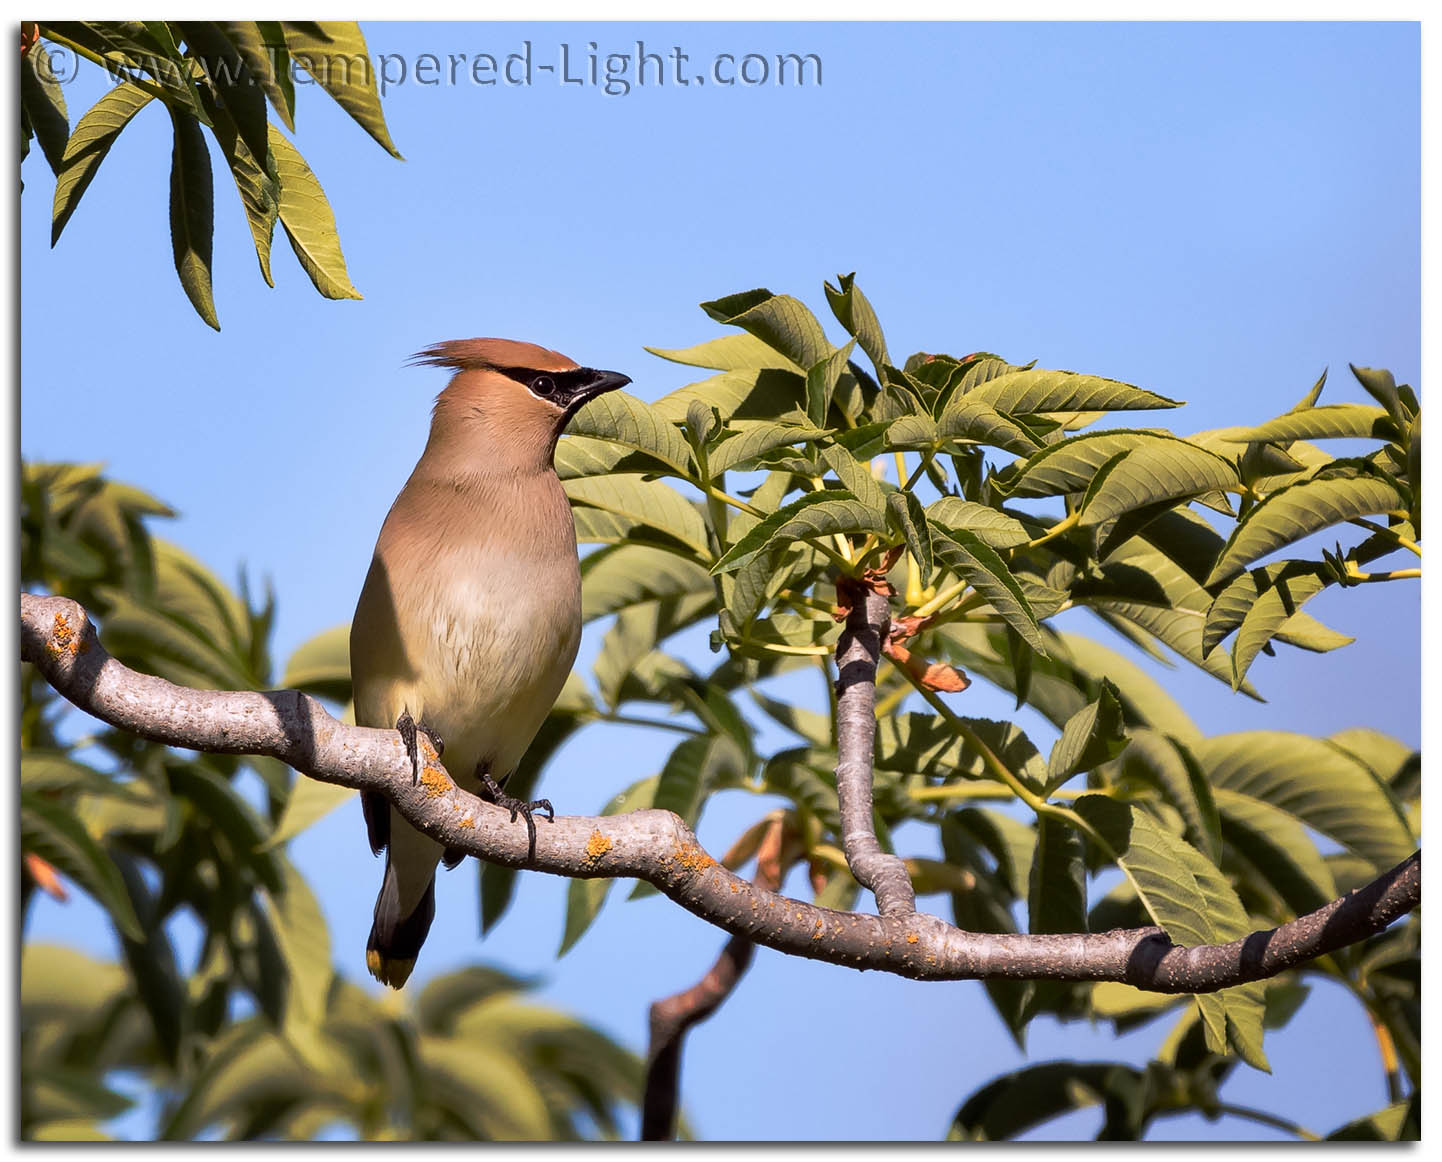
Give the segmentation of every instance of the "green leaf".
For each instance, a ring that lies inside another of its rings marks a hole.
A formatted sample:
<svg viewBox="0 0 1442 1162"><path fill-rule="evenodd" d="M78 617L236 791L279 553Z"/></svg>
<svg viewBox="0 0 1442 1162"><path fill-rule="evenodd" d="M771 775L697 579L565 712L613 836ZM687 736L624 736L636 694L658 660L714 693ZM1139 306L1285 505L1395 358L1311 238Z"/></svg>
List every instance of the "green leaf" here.
<svg viewBox="0 0 1442 1162"><path fill-rule="evenodd" d="M1087 931L1086 876L1081 836L1078 831L1048 816L1038 816L1036 824L1036 845L1031 867L1028 903L1030 933L1073 933Z"/></svg>
<svg viewBox="0 0 1442 1162"><path fill-rule="evenodd" d="M1395 439L1398 432L1383 408L1357 404L1336 404L1290 412L1258 426L1236 432L1232 439L1248 442L1287 442L1300 439L1354 438Z"/></svg>
<svg viewBox="0 0 1442 1162"><path fill-rule="evenodd" d="M185 114L171 110L174 133L170 179L170 223L174 261L183 288L192 305L204 321L214 329L219 330L211 283L211 264L213 233L213 189L208 149L199 122Z"/></svg>
<svg viewBox="0 0 1442 1162"><path fill-rule="evenodd" d="M643 544L622 544L589 554L581 563L582 585L582 620L588 622L643 602L713 591L713 581L704 567L675 553Z"/></svg>
<svg viewBox="0 0 1442 1162"><path fill-rule="evenodd" d="M762 287L704 303L700 306L710 317L721 323L742 328L788 358L799 368L811 369L833 350L818 321L800 301L788 295L775 295Z"/></svg>
<svg viewBox="0 0 1442 1162"><path fill-rule="evenodd" d="M1126 1110L1134 1109L1145 1075L1133 1067L1123 1063L1052 1061L1030 1066L997 1078L973 1093L958 1110L947 1137L953 1140L978 1141L1000 1141L1015 1138L1043 1123L1067 1113L1097 1105L1105 1105L1109 1122L1126 1120ZM1143 1127L1139 1115L1130 1127L1130 1135L1119 1129L1114 1136L1140 1137ZM1109 1136L1105 1125L1101 1135Z"/></svg>
<svg viewBox="0 0 1442 1162"><path fill-rule="evenodd" d="M904 537L910 555L918 564L922 585L928 584L933 570L931 539L924 508L914 494L909 491L896 490L886 495L886 509L889 524Z"/></svg>
<svg viewBox="0 0 1442 1162"><path fill-rule="evenodd" d="M1128 776L1138 777L1158 788L1164 799L1179 811L1185 826L1185 838L1216 864L1220 862L1222 851L1221 826L1214 795L1201 767L1184 743L1156 729L1143 727L1130 730L1130 743L1122 760L1123 769Z"/></svg>
<svg viewBox="0 0 1442 1162"><path fill-rule="evenodd" d="M357 794L356 790L327 783L299 774L295 777L290 794L270 836L261 845L266 848L275 848L304 831Z"/></svg>
<svg viewBox="0 0 1442 1162"><path fill-rule="evenodd" d="M706 800L712 792L723 787L739 785L748 773L746 755L733 737L724 733L686 738L673 750L660 775L651 807L673 811L694 828L698 821Z"/></svg>
<svg viewBox="0 0 1442 1162"><path fill-rule="evenodd" d="M824 447L820 449L823 460L845 488L869 509L884 511L886 501L884 494L868 463L858 458L846 448L838 444Z"/></svg>
<svg viewBox="0 0 1442 1162"><path fill-rule="evenodd" d="M590 926L598 914L615 879L609 877L599 877L592 879L572 878L568 888L565 928L557 957L562 956L573 947ZM601 816L610 816L652 807L661 775L654 775L634 783L611 799L601 811Z"/></svg>
<svg viewBox="0 0 1442 1162"><path fill-rule="evenodd" d="M1185 441L1147 442L1121 455L1119 459L1087 493L1079 523L1084 527L1095 526L1131 511L1164 502L1181 500L1208 492L1235 489L1240 483L1235 469L1224 459Z"/></svg>
<svg viewBox="0 0 1442 1162"><path fill-rule="evenodd" d="M1405 422L1398 389L1391 373L1384 369L1362 368L1349 364L1354 376L1363 387L1387 412L1400 425Z"/></svg>
<svg viewBox="0 0 1442 1162"><path fill-rule="evenodd" d="M1406 502L1393 484L1374 476L1345 478L1339 477L1309 480L1281 488L1251 508L1238 523L1206 582L1208 586L1224 581L1258 558L1322 529L1360 517L1406 508Z"/></svg>
<svg viewBox="0 0 1442 1162"><path fill-rule="evenodd" d="M305 879L289 860L281 859L279 863L284 890L268 895L266 901L270 920L285 961L288 979L286 1021L315 1025L325 1017L329 992L334 975L330 936L320 904Z"/></svg>
<svg viewBox="0 0 1442 1162"><path fill-rule="evenodd" d="M1337 897L1338 891L1330 869L1299 821L1279 808L1245 794L1219 787L1214 794L1224 837L1230 848L1238 852L1255 868L1296 916L1311 912Z"/></svg>
<svg viewBox="0 0 1442 1162"><path fill-rule="evenodd" d="M772 545L818 537L856 533L885 533L887 524L882 513L866 505L847 492L826 490L809 493L765 518L728 550L712 568L713 574L738 570L755 556Z"/></svg>
<svg viewBox="0 0 1442 1162"><path fill-rule="evenodd" d="M198 762L171 763L168 770L173 793L188 801L194 811L203 819L214 834L223 838L230 848L234 863L251 868L262 885L275 894L284 890L277 853L267 848L269 828L227 780Z"/></svg>
<svg viewBox="0 0 1442 1162"><path fill-rule="evenodd" d="M358 299L362 297L349 280L332 211L320 184L299 152L272 124L267 132L279 182L278 217L297 259L319 293L328 299Z"/></svg>
<svg viewBox="0 0 1442 1162"><path fill-rule="evenodd" d="M1164 830L1148 814L1101 795L1084 795L1077 799L1073 808L1104 838L1150 916L1180 946L1225 944L1252 931L1246 912L1226 877L1210 860L1180 838ZM1261 1048L1264 986L1257 982L1197 996L1210 1048L1219 1053L1231 1048L1257 1069L1269 1070Z"/></svg>
<svg viewBox="0 0 1442 1162"><path fill-rule="evenodd" d="M1010 467L991 479L993 487L1005 496L1032 497L1060 495L1085 491L1099 470L1116 456L1150 444L1169 449L1188 442L1176 437L1151 431L1113 429L1070 437L1037 452L1025 461Z"/></svg>
<svg viewBox="0 0 1442 1162"><path fill-rule="evenodd" d="M68 117L62 85L54 70L43 44L35 43L20 59L20 96L23 115L40 146L52 171L59 178L69 135Z"/></svg>
<svg viewBox="0 0 1442 1162"><path fill-rule="evenodd" d="M591 399L571 419L567 429L576 436L597 438L643 452L684 478L694 472L694 458L681 433L647 403L622 391L611 391Z"/></svg>
<svg viewBox="0 0 1442 1162"><path fill-rule="evenodd" d="M119 870L105 849L94 840L71 811L42 794L22 789L20 793L21 851L32 852L51 864L81 887L101 905L121 932L137 941L144 939L144 931L126 889Z"/></svg>
<svg viewBox="0 0 1442 1162"><path fill-rule="evenodd" d="M796 372L804 371L797 364L753 334L744 332L737 334L727 334L692 347L683 349L644 348L649 352L672 362L721 371L736 371L774 369Z"/></svg>
<svg viewBox="0 0 1442 1162"><path fill-rule="evenodd" d="M967 396L983 401L995 409L1010 414L1161 409L1182 406L1179 402L1116 380L1070 372L1030 368L1011 371L977 384L967 392Z"/></svg>
<svg viewBox="0 0 1442 1162"><path fill-rule="evenodd" d="M345 622L315 635L296 648L287 661L281 683L283 687L331 699L342 704L351 701L351 677L349 651L350 625Z"/></svg>
<svg viewBox="0 0 1442 1162"><path fill-rule="evenodd" d="M713 478L724 472L743 466L756 457L776 448L815 442L831 434L828 430L814 426L776 423L762 423L727 436L708 454L708 468Z"/></svg>
<svg viewBox="0 0 1442 1162"><path fill-rule="evenodd" d="M949 532L966 530L991 547L999 549L1012 548L1026 543L1032 538L1019 520L989 506L956 497L945 496L929 505L925 511L928 523L940 526Z"/></svg>
<svg viewBox="0 0 1442 1162"><path fill-rule="evenodd" d="M1088 771L1118 756L1125 749L1128 741L1116 688L1104 677L1100 696L1072 716L1064 726L1060 737L1054 745L1048 762L1046 788L1048 793L1080 771Z"/></svg>
<svg viewBox="0 0 1442 1162"><path fill-rule="evenodd" d="M662 481L646 482L634 474L572 479L564 482L564 487L574 506L585 506L613 514L623 521L614 539L634 536L638 525L681 543L702 560L710 557L706 525L695 505ZM577 508L578 538L582 538L582 515ZM587 535L582 539L601 539ZM598 526L590 526L588 533Z"/></svg>
<svg viewBox="0 0 1442 1162"><path fill-rule="evenodd" d="M860 344L879 375L882 367L889 362L884 336L873 307L855 282L855 272L845 275L838 275L836 289L828 281L824 288L828 304L837 320Z"/></svg>
<svg viewBox="0 0 1442 1162"><path fill-rule="evenodd" d="M1232 651L1234 685L1240 682L1258 653L1275 637L1320 651L1351 643L1355 639L1335 633L1319 623L1298 623L1297 619L1309 616L1299 612L1303 604L1336 580L1329 567L1308 562L1287 561L1241 573L1219 593L1208 612L1204 628L1203 649L1212 648L1236 627L1239 632ZM1296 629L1303 630L1299 637L1290 632Z"/></svg>
<svg viewBox="0 0 1442 1162"><path fill-rule="evenodd" d="M1030 431L1010 417L1002 414L989 403L973 394L963 394L959 391L952 395L937 421L938 433L942 438L964 440L995 447L1024 456L1032 454L1041 447L1041 443Z"/></svg>
<svg viewBox="0 0 1442 1162"><path fill-rule="evenodd" d="M219 25L245 61L252 75L260 85L286 128L294 133L294 87L290 71L290 57L284 41L284 34L278 22L224 21Z"/></svg>
<svg viewBox="0 0 1442 1162"><path fill-rule="evenodd" d="M692 403L698 400L708 407L715 407L722 417L734 422L747 420L809 424L806 412L806 383L804 375L773 368L727 371L668 393L652 405L671 423L683 423Z"/></svg>
<svg viewBox="0 0 1442 1162"><path fill-rule="evenodd" d="M895 449L918 449L933 450L938 447L943 440L936 422L930 415L917 413L902 416L894 420L889 427L886 434L887 447Z"/></svg>
<svg viewBox="0 0 1442 1162"><path fill-rule="evenodd" d="M403 160L390 138L376 88L375 73L361 29L357 23L340 21L282 22L283 35L290 56L294 63L309 73L356 122L393 157Z"/></svg>
<svg viewBox="0 0 1442 1162"><path fill-rule="evenodd" d="M1212 737L1193 744L1193 752L1215 788L1238 792L1273 805L1370 862L1378 873L1406 859L1417 845L1393 799L1370 769L1323 741L1286 731L1248 731Z"/></svg>
<svg viewBox="0 0 1442 1162"><path fill-rule="evenodd" d="M1036 653L1046 657L1047 648L1034 611L1025 593L1007 566L992 548L976 535L966 530L954 529L949 534L933 529L932 547L937 559L972 586L1007 624L1011 626Z"/></svg>
<svg viewBox="0 0 1442 1162"><path fill-rule="evenodd" d="M853 340L842 347L837 348L816 362L807 372L807 414L811 422L818 427L824 427L838 380L847 366L855 341Z"/></svg>

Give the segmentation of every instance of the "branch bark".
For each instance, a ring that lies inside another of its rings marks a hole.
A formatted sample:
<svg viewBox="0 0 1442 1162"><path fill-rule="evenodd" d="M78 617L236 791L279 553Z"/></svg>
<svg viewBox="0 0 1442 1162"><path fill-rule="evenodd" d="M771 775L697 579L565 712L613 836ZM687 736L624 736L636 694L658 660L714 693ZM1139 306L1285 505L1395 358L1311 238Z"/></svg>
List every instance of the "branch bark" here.
<svg viewBox="0 0 1442 1162"><path fill-rule="evenodd" d="M1157 927L1062 935L967 933L929 914L875 915L835 911L785 897L733 875L700 847L690 829L673 812L649 809L611 817L559 817L538 829L534 858L528 858L527 830L501 809L459 789L440 765L431 761L417 784L397 732L341 724L314 699L294 691L236 692L194 690L130 670L105 652L84 610L70 599L21 594L21 656L36 666L56 690L81 709L121 729L166 744L209 752L269 755L320 781L385 794L410 823L445 845L499 864L578 878L628 877L646 880L678 904L729 933L790 955L923 980L993 979L1113 980L1164 993L1208 992L1276 974L1379 932L1421 902L1420 851L1367 885L1295 921L1219 946L1177 947Z"/></svg>
<svg viewBox="0 0 1442 1162"><path fill-rule="evenodd" d="M839 761L836 770L843 848L851 871L857 882L873 891L879 914L890 917L915 914L915 898L911 880L902 860L883 851L874 831L873 800L876 671L882 645L889 632L888 596L865 584L838 578L838 597L850 603L845 629L835 647L838 670L836 724Z"/></svg>

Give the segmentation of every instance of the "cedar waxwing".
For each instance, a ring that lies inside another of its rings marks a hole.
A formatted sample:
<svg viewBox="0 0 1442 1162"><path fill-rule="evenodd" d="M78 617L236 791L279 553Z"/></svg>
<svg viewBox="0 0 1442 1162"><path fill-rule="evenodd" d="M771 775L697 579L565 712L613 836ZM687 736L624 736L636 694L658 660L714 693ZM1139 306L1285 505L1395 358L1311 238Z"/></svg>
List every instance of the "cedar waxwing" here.
<svg viewBox="0 0 1442 1162"><path fill-rule="evenodd" d="M356 722L400 731L418 779L423 768L416 732L429 736L459 786L523 815L534 845L533 810L551 811L548 801L521 802L501 790L552 707L575 660L581 629L580 581L574 528L568 500L552 464L555 445L564 425L588 399L631 382L622 374L579 367L564 355L532 344L491 338L444 342L419 353L415 362L452 368L456 373L437 399L425 450L383 524L352 623L350 652ZM367 969L394 989L405 984L434 916L434 870L441 859L451 868L463 858L412 828L379 793L365 792L361 797L371 848L388 856L367 947Z"/></svg>

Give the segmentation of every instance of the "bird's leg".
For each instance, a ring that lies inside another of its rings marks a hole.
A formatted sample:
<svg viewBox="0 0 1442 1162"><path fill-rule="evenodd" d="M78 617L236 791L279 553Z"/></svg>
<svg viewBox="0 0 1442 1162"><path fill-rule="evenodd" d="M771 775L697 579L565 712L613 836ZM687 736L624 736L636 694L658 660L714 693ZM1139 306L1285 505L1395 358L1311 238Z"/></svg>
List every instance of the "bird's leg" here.
<svg viewBox="0 0 1442 1162"><path fill-rule="evenodd" d="M424 764L420 756L418 734L424 733L432 744L438 759L443 755L444 743L439 734L423 722L418 725L407 710L403 711L396 724L396 729L400 734L413 768L413 784L419 784Z"/></svg>
<svg viewBox="0 0 1442 1162"><path fill-rule="evenodd" d="M554 821L554 811L549 799L522 800L506 794L491 775L487 765L483 762L477 766L477 777L481 785L481 797L510 812L511 822L515 821L518 814L524 817L528 831L528 859L533 859L535 854L536 832L533 816L534 811L545 810L550 821Z"/></svg>

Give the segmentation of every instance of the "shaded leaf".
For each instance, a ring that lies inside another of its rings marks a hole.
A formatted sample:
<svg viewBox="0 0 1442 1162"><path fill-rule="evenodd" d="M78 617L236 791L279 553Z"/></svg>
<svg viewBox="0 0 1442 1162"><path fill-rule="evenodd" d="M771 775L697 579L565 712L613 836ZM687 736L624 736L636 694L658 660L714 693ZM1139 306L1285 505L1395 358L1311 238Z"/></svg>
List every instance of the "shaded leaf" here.
<svg viewBox="0 0 1442 1162"><path fill-rule="evenodd" d="M272 124L267 132L279 182L278 216L296 257L317 290L328 299L358 299L362 297L350 281L338 237L333 213L320 184L299 152Z"/></svg>

